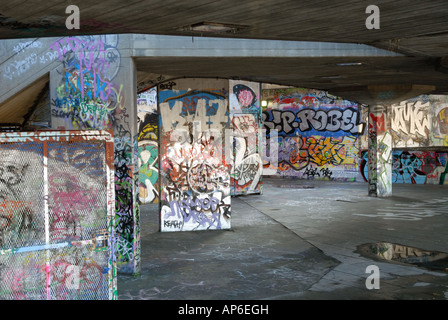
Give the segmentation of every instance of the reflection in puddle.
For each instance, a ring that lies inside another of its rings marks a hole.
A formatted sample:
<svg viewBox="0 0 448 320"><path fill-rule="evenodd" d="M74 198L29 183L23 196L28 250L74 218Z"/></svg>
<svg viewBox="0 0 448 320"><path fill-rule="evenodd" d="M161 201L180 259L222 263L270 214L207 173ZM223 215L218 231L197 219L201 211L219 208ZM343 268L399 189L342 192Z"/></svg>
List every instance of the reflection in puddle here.
<svg viewBox="0 0 448 320"><path fill-rule="evenodd" d="M357 247L357 252L367 257L378 258L389 261L393 261L407 264L411 264L431 270L448 272L448 253L424 250L412 247L396 244L385 242L378 243L363 244Z"/></svg>

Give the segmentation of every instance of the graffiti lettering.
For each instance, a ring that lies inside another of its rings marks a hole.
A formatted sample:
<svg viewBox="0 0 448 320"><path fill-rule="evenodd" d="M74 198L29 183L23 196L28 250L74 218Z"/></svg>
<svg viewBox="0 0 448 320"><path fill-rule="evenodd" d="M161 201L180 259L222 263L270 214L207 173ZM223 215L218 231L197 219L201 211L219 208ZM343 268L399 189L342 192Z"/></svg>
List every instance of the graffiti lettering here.
<svg viewBox="0 0 448 320"><path fill-rule="evenodd" d="M219 229L221 228L220 216L227 213L230 206L223 203L216 197L211 196L207 198L188 197L182 200L177 201L175 200L169 202L169 209L164 210L164 219L171 221L171 217L175 219L173 223L168 223L164 226L174 227L178 227L187 223L194 224L202 227L209 228L213 226Z"/></svg>
<svg viewBox="0 0 448 320"><path fill-rule="evenodd" d="M263 112L263 117L264 127L267 129L275 129L279 131L279 134L288 135L298 130L305 132L310 130L334 132L341 131L349 133L353 135L358 135L360 122L359 111L355 108L348 107L344 109L337 108L323 109L318 110L305 108L296 112L291 110L272 110Z"/></svg>
<svg viewBox="0 0 448 320"><path fill-rule="evenodd" d="M393 105L391 109L391 132L394 136L398 146L414 146L412 145L421 146L429 144L429 134L430 130L429 121L429 109L430 103L428 102L424 103L419 100L415 102L410 102L406 101L402 102L398 105Z"/></svg>

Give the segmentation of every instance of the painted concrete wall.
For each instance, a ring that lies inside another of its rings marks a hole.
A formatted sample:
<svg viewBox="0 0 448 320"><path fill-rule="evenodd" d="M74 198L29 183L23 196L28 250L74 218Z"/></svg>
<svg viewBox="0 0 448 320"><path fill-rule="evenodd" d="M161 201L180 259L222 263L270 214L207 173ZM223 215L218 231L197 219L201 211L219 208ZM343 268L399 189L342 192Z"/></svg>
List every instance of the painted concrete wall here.
<svg viewBox="0 0 448 320"><path fill-rule="evenodd" d="M34 81L53 69L59 65L58 53L50 49L56 38L29 38L31 39L9 40L2 40L0 47L0 101L4 101L9 98L18 93L26 87L32 85Z"/></svg>
<svg viewBox="0 0 448 320"><path fill-rule="evenodd" d="M269 89L262 92L263 100L267 102L267 106L263 108L263 125L267 131L266 138L270 140L270 131L274 129L278 130L278 165L274 166L267 160L264 164L264 168L271 176L274 171L276 176L291 177L306 179L320 179L354 181L362 180L359 171L361 141L360 137L364 129L361 107L355 103L329 94L324 91L298 88L290 89Z"/></svg>
<svg viewBox="0 0 448 320"><path fill-rule="evenodd" d="M375 147L376 163L383 161L392 163L391 171L380 170L378 178L392 183L437 184L448 184L448 169L447 165L448 141L448 96L438 95L423 95L388 106L377 106L374 112L368 113L366 108L362 108L353 103L331 95L323 91L296 88L263 90L263 100L269 101L267 107L263 108L263 125L266 130L275 129L279 130L279 141L278 166L275 167L264 161L265 174L269 168L269 175L293 177L308 179L320 179L362 181L368 181L368 140L375 136ZM331 124L331 113L336 121ZM382 146L389 146L387 152ZM355 125L360 130L356 133Z"/></svg>
<svg viewBox="0 0 448 320"><path fill-rule="evenodd" d="M440 95L422 95L387 107L383 125L391 135L392 141L392 166L391 179L392 183L431 184L448 184L448 96ZM367 164L367 145L363 143L362 152L361 169L364 179L368 181ZM369 123L382 120L375 117L369 119Z"/></svg>
<svg viewBox="0 0 448 320"><path fill-rule="evenodd" d="M160 175L161 199L161 231L187 231L217 229L229 229L231 225L231 219L230 168L225 159L224 140L226 129L229 129L228 80L198 79L178 79L172 89L160 90L158 94L160 117L159 130L160 138L161 170Z"/></svg>
<svg viewBox="0 0 448 320"><path fill-rule="evenodd" d="M411 99L392 105L390 117L390 131L393 137L395 148L402 148L448 146L448 96L440 95L423 95L418 97Z"/></svg>
<svg viewBox="0 0 448 320"><path fill-rule="evenodd" d="M442 152L430 151L400 150L392 151L392 183L425 184L448 184L448 151ZM366 182L368 178L368 171L367 167L368 159L368 151L363 149L360 169Z"/></svg>

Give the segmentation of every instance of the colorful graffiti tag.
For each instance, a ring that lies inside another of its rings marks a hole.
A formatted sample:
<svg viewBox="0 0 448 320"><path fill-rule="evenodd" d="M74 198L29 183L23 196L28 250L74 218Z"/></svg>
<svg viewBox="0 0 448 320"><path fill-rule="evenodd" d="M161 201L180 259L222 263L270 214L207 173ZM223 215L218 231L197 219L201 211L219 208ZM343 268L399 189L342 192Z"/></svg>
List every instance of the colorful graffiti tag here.
<svg viewBox="0 0 448 320"><path fill-rule="evenodd" d="M390 113L391 121L390 131L394 139L394 147L401 148L429 147L430 146L448 146L448 101L446 96L436 95L423 95L392 105Z"/></svg>
<svg viewBox="0 0 448 320"><path fill-rule="evenodd" d="M63 119L64 127L68 129L105 129L112 128L115 113L117 109L122 109L124 105L123 86L118 86L112 82L120 67L120 52L117 48L118 42L118 36L86 36L84 37L64 37L50 45L50 49L58 53L58 58L63 64L60 83L55 90L55 94L52 98L52 117Z"/></svg>
<svg viewBox="0 0 448 320"><path fill-rule="evenodd" d="M139 199L141 203L157 203L159 200L159 187L158 144L158 125L159 117L157 111L157 88L155 87L145 92L139 94L137 98L138 117L139 125L138 149L139 159Z"/></svg>
<svg viewBox="0 0 448 320"><path fill-rule="evenodd" d="M358 136L362 134L364 126L361 120L360 107L356 104L330 95L321 91L296 88L296 89L263 90L263 99L268 101L268 105L263 111L263 123L268 140L270 135L270 131L275 129L278 133L278 167L274 168L268 161L264 161L264 169L276 169L277 175L298 177L307 179L356 180L358 175L359 143Z"/></svg>

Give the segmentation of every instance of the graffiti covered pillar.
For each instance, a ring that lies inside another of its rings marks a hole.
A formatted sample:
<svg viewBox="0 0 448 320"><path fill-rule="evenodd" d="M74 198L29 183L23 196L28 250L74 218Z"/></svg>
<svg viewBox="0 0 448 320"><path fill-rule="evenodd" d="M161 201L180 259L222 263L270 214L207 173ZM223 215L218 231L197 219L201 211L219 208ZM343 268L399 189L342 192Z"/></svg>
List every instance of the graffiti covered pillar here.
<svg viewBox="0 0 448 320"><path fill-rule="evenodd" d="M114 135L115 193L115 217L116 223L115 234L110 235L115 249L118 271L124 273L139 273L140 242L139 235L139 209L137 201L138 189L137 143L136 84L136 73L134 63L127 50L130 46L129 39L126 35L103 35L97 36L64 37L58 39L48 47L56 55L61 65L50 73L51 112L53 129L73 130L105 130L112 131Z"/></svg>
<svg viewBox="0 0 448 320"><path fill-rule="evenodd" d="M157 108L157 86L150 89L137 95L137 104L139 131L138 142L139 188L139 199L142 204L159 202L159 163L158 124L159 118Z"/></svg>
<svg viewBox="0 0 448 320"><path fill-rule="evenodd" d="M159 90L158 95L160 118L159 126L160 142L160 186L161 190L160 203L160 228L161 232L170 231L190 231L203 230L230 229L231 221L230 168L226 161L224 149L225 133L229 127L228 92L228 81L212 79L179 79L173 82L173 87L165 90Z"/></svg>
<svg viewBox="0 0 448 320"><path fill-rule="evenodd" d="M235 80L229 80L229 109L232 128L233 152L231 152L231 195L254 194L262 194L262 179L263 167L262 156L263 152L262 147L262 117L260 101L260 83L254 82Z"/></svg>
<svg viewBox="0 0 448 320"><path fill-rule="evenodd" d="M392 192L392 136L389 131L389 127L387 119L387 110L386 106L378 105L373 106L369 106L369 111L368 150L368 172L369 196L374 196L383 197L390 196Z"/></svg>
<svg viewBox="0 0 448 320"><path fill-rule="evenodd" d="M116 196L115 207L117 226L116 242L117 264L119 272L124 273L138 274L140 271L140 254L141 250L140 231L140 211L138 201L139 187L138 174L139 176L138 157L138 139L136 97L136 72L134 62L131 57L121 57L121 68L117 78L117 102L119 102L118 109L115 115L114 131L115 153L115 192Z"/></svg>

